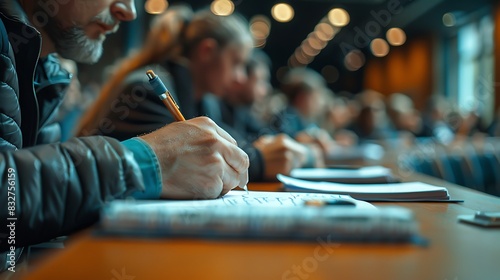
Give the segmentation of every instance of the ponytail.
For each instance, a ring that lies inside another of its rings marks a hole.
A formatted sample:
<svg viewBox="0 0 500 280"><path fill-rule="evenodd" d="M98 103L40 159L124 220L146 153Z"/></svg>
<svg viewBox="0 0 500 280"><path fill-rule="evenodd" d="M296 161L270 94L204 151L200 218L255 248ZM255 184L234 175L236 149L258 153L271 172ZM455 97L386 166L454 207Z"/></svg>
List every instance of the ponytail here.
<svg viewBox="0 0 500 280"><path fill-rule="evenodd" d="M98 122L109 112L109 106L120 94L120 86L128 75L141 67L166 60L175 60L182 57L189 58L191 53L202 40L209 38L215 39L221 48L231 43L237 43L243 45L252 45L252 40L247 23L244 18L236 14L224 17L214 15L208 10L202 10L194 14L191 9L185 6L171 7L167 12L155 20L143 47L137 52L120 64L111 80L105 85L96 101L81 120L78 130L78 136L94 134L92 130L98 126Z"/></svg>
<svg viewBox="0 0 500 280"><path fill-rule="evenodd" d="M77 136L83 136L95 134L95 128L99 127L99 122L109 111L109 107L113 100L119 97L120 92L119 88L122 83L130 73L144 66L178 56L182 55L182 32L184 31L192 16L192 11L186 6L171 7L167 12L155 19L143 47L118 64L116 71L111 78L103 87L99 96L82 118L79 124L77 131Z"/></svg>

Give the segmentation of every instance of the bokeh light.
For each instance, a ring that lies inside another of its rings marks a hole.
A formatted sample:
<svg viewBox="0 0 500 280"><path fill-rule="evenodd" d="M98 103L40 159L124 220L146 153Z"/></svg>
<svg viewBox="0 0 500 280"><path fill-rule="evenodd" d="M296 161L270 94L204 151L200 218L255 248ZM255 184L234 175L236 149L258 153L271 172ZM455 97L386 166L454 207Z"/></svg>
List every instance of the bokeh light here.
<svg viewBox="0 0 500 280"><path fill-rule="evenodd" d="M392 28L388 30L386 34L387 41L393 46L399 46L403 45L406 41L406 33L400 28Z"/></svg>
<svg viewBox="0 0 500 280"><path fill-rule="evenodd" d="M310 46L315 50L321 50L326 46L327 42L319 39L314 32L310 34L304 43L306 43Z"/></svg>
<svg viewBox="0 0 500 280"><path fill-rule="evenodd" d="M254 39L254 47L257 48L261 48L265 47L265 46L267 42L267 40L265 39Z"/></svg>
<svg viewBox="0 0 500 280"><path fill-rule="evenodd" d="M288 22L292 20L294 16L294 9L288 4L284 3L280 3L273 6L271 12L274 19L279 22Z"/></svg>
<svg viewBox="0 0 500 280"><path fill-rule="evenodd" d="M370 44L371 52L372 52L374 56L381 57L382 57L386 56L389 52L390 48L389 49L389 44L383 39L379 38L375 38Z"/></svg>
<svg viewBox="0 0 500 280"><path fill-rule="evenodd" d="M233 2L229 0L214 0L211 5L210 8L212 12L216 15L222 16L226 16L231 15L234 11L235 6Z"/></svg>
<svg viewBox="0 0 500 280"><path fill-rule="evenodd" d="M335 35L335 29L330 24L323 22L324 23L319 23L315 28L315 32L317 37L321 40L324 41L328 41L332 39Z"/></svg>
<svg viewBox="0 0 500 280"><path fill-rule="evenodd" d="M303 65L306 65L312 62L314 55L311 55L306 53L304 48L297 48L294 54L295 57L298 62Z"/></svg>
<svg viewBox="0 0 500 280"><path fill-rule="evenodd" d="M150 14L160 14L164 12L168 7L168 3L167 0L147 0L144 7L146 12Z"/></svg>
<svg viewBox="0 0 500 280"><path fill-rule="evenodd" d="M270 32L271 25L270 20L266 17L261 15L257 15L257 16L252 17L250 21L250 30L252 34L252 36L256 39L264 39L268 37Z"/></svg>
<svg viewBox="0 0 500 280"><path fill-rule="evenodd" d="M349 13L345 10L340 8L336 8L331 10L328 14L328 18L331 24L338 27L341 27L345 26L350 22L350 18Z"/></svg>
<svg viewBox="0 0 500 280"><path fill-rule="evenodd" d="M319 49L315 49L308 44L306 40L306 43L301 45L300 48L301 52L305 54L306 56L313 57L319 54L320 50Z"/></svg>
<svg viewBox="0 0 500 280"><path fill-rule="evenodd" d="M363 67L365 63L365 57L363 53L359 50L351 50L346 56L344 60L344 64L347 70L352 71L356 71Z"/></svg>

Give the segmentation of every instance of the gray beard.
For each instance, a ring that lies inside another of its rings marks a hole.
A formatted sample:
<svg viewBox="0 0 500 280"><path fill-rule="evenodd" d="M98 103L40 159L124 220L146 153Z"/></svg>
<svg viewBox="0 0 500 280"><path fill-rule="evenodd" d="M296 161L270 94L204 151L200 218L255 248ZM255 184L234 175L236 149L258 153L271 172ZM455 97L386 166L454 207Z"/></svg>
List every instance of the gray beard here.
<svg viewBox="0 0 500 280"><path fill-rule="evenodd" d="M74 27L68 30L62 30L56 27L48 28L46 30L54 43L57 53L61 55L62 57L73 60L77 62L91 64L96 63L102 55L103 51L103 45L104 37L94 40L87 37L83 29L78 27Z"/></svg>
<svg viewBox="0 0 500 280"><path fill-rule="evenodd" d="M74 26L68 29L63 29L55 17L48 17L48 19L44 26L42 27L53 42L56 52L64 58L72 60L76 62L91 64L95 63L101 58L103 51L103 45L104 37L96 39L90 39L85 33L83 27L79 26ZM40 11L44 11L40 7Z"/></svg>

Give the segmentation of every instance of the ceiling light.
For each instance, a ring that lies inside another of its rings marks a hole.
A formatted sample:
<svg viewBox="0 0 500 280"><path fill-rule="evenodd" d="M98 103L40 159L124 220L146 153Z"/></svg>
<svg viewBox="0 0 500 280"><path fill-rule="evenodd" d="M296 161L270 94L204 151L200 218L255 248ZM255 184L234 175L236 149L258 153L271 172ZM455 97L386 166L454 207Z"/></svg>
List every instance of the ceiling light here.
<svg viewBox="0 0 500 280"><path fill-rule="evenodd" d="M356 71L363 67L365 63L365 57L363 53L359 50L351 50L346 56L344 60L344 64L346 68L350 71Z"/></svg>
<svg viewBox="0 0 500 280"><path fill-rule="evenodd" d="M167 9L168 5L168 4L167 0L147 0L144 7L146 12L150 14L160 14L164 12Z"/></svg>
<svg viewBox="0 0 500 280"><path fill-rule="evenodd" d="M305 44L306 43L314 49L319 51L323 49L326 46L327 42L321 40L317 37L315 32L314 32L310 34L306 40Z"/></svg>
<svg viewBox="0 0 500 280"><path fill-rule="evenodd" d="M303 48L297 48L297 49L294 54L295 59L301 64L305 65L310 63L311 62L312 62L314 55L307 54Z"/></svg>
<svg viewBox="0 0 500 280"><path fill-rule="evenodd" d="M294 11L292 7L288 4L284 3L280 3L273 6L271 12L274 19L279 22L288 22L292 20L294 16Z"/></svg>
<svg viewBox="0 0 500 280"><path fill-rule="evenodd" d="M404 31L400 28L392 28L388 30L386 34L387 41L393 46L399 46L403 45L406 41L406 35Z"/></svg>
<svg viewBox="0 0 500 280"><path fill-rule="evenodd" d="M343 9L339 8L336 8L331 10L328 14L328 18L331 24L338 27L342 27L347 25L350 21L350 17L347 11Z"/></svg>
<svg viewBox="0 0 500 280"><path fill-rule="evenodd" d="M222 16L226 16L231 15L234 11L234 4L232 1L228 0L214 0L211 5L210 8L212 12L216 15Z"/></svg>
<svg viewBox="0 0 500 280"><path fill-rule="evenodd" d="M265 46L267 42L267 40L265 39L254 39L254 47L257 48L261 48L265 47Z"/></svg>
<svg viewBox="0 0 500 280"><path fill-rule="evenodd" d="M319 23L315 28L315 31L317 38L323 41L328 41L332 39L335 35L335 31L333 27L329 24L324 22L323 23Z"/></svg>
<svg viewBox="0 0 500 280"><path fill-rule="evenodd" d="M380 38L376 38L370 43L370 47L373 54L374 55L378 57L382 57L386 56L389 52L389 45L385 40Z"/></svg>
<svg viewBox="0 0 500 280"><path fill-rule="evenodd" d="M271 25L270 21L267 17L260 15L258 15L251 18L250 23L250 30L252 34L252 36L256 39L264 39L268 37L270 32Z"/></svg>

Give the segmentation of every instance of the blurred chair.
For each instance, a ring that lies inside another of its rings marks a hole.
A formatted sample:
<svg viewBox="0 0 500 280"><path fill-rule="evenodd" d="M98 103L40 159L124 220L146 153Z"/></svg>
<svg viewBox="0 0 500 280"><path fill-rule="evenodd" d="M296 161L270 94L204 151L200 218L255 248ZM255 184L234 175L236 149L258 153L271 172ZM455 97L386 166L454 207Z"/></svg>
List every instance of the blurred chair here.
<svg viewBox="0 0 500 280"><path fill-rule="evenodd" d="M456 146L449 147L438 142L430 143L427 141L417 144L412 152L407 156L405 161L398 163L402 166L413 171L442 179L450 182L493 195L500 196L500 155L500 138L488 138L480 143L466 142Z"/></svg>

